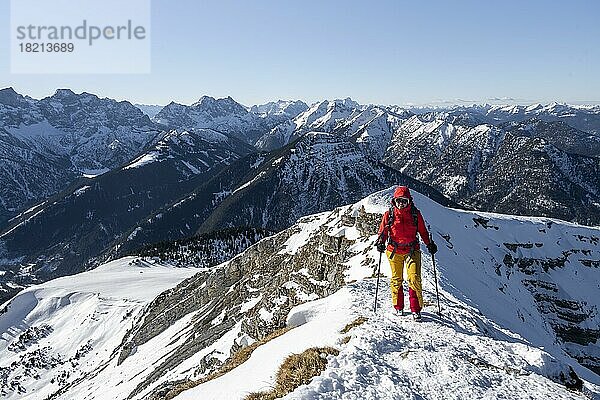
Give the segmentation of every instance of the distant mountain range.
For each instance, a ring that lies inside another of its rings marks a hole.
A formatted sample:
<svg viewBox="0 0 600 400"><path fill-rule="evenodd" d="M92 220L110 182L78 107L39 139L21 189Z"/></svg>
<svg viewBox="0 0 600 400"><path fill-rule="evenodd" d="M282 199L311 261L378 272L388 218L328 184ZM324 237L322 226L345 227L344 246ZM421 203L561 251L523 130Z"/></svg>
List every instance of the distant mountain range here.
<svg viewBox="0 0 600 400"><path fill-rule="evenodd" d="M384 157L384 163L436 188L460 204L477 209L523 215L551 216L586 224L599 225L600 219L600 135L585 133L569 126L564 121L544 122L536 118L519 122L507 122L496 126L485 123L473 122L473 117L469 114L457 116L444 113L429 113L410 117L395 133Z"/></svg>
<svg viewBox="0 0 600 400"><path fill-rule="evenodd" d="M138 108L151 119L155 117L160 111L160 110L165 107L160 105L142 104L137 104L137 103L133 105Z"/></svg>
<svg viewBox="0 0 600 400"><path fill-rule="evenodd" d="M252 112L231 98L216 99L208 96L204 96L197 102L189 106L172 102L163 108L154 118L156 122L172 129L181 128L185 129L208 128L234 136L247 143L252 144L263 134L290 117L287 113L274 113Z"/></svg>
<svg viewBox="0 0 600 400"><path fill-rule="evenodd" d="M23 209L60 191L84 174L96 174L108 171L130 160L157 137L160 131L154 123L138 109L127 102L119 102L109 99L101 99L89 93L76 94L67 89L57 90L53 96L37 100L17 94L12 88L0 89L0 147L2 158L0 165L0 226L10 217Z"/></svg>

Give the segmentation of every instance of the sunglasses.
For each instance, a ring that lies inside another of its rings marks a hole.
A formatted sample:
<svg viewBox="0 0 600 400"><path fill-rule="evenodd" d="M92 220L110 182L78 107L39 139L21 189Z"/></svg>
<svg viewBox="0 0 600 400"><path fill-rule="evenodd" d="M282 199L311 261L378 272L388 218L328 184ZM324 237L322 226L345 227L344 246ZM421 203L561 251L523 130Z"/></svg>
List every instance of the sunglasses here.
<svg viewBox="0 0 600 400"><path fill-rule="evenodd" d="M409 199L407 198L399 197L401 198L396 198L395 201L397 204L407 204L409 203Z"/></svg>

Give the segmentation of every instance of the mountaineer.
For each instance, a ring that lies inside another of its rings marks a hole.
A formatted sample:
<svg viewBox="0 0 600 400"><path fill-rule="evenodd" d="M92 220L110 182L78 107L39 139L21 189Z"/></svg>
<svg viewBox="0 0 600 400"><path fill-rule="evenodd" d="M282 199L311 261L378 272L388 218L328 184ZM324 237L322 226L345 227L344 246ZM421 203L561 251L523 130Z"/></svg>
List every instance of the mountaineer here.
<svg viewBox="0 0 600 400"><path fill-rule="evenodd" d="M435 243L430 237L421 214L414 204L408 186L399 186L394 193L389 210L384 213L378 232L379 236L376 243L377 249L380 253L386 252L392 271L391 284L392 303L398 315L403 315L404 304L403 285L403 270L406 263L410 307L414 321L420 321L423 305L421 271L421 255L417 233L419 233L429 252L433 255L438 251Z"/></svg>

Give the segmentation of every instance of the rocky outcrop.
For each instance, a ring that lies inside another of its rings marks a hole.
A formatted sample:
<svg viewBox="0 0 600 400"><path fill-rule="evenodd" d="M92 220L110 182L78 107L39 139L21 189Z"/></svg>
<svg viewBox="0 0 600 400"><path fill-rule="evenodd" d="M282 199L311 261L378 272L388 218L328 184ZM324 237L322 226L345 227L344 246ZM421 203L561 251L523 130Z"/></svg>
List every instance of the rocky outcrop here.
<svg viewBox="0 0 600 400"><path fill-rule="evenodd" d="M600 330L595 322L599 312L595 306L590 306L587 301L570 298L561 287L562 282L555 282L549 281L544 278L549 271L564 269L566 264L579 263L588 268L598 268L598 260L589 259L590 251L576 248L563 251L562 257L550 258L541 258L520 254L520 249L543 248L543 243L503 243L508 250L503 261L506 268L505 273L510 275L516 269L526 276L522 280L523 285L530 291L541 314L555 333L557 338L562 344L566 352L592 371L600 375L600 356L586 350L585 346L596 343L600 338ZM597 243L599 238L593 235L587 236L579 235L578 242Z"/></svg>
<svg viewBox="0 0 600 400"><path fill-rule="evenodd" d="M209 272L202 272L157 297L123 341L119 355L119 363L123 362L136 347L152 339L184 316L195 312L192 322L193 326L186 340L154 369L131 395L139 394L167 371L201 350L209 347L225 333L236 327L238 332L229 354L219 354L213 351L205 355L194 371L194 376L203 376L217 369L223 361L240 348L256 340L260 340L275 330L285 326L285 320L291 308L301 303L330 295L344 285L347 267L343 264L358 253L350 247L358 240L364 240L374 232L379 215L368 214L363 210L354 216L345 207L330 214L321 214L300 219L299 224L276 235L264 239L227 263ZM295 251L288 250L285 243L308 225L317 225L305 243ZM343 225L356 229L360 237L349 239L342 234L337 234L327 224L340 217ZM169 384L161 384L161 393L168 389ZM365 260L367 266L375 260ZM366 255L366 249L361 252Z"/></svg>

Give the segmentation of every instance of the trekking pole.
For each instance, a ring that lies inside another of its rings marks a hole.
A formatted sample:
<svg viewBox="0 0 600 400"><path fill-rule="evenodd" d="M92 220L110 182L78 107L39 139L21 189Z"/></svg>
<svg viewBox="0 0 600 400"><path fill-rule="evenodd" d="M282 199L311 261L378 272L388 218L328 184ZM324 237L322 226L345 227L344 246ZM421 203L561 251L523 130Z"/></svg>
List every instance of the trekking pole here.
<svg viewBox="0 0 600 400"><path fill-rule="evenodd" d="M438 309L438 315L441 315L441 308L439 300L439 295L438 284L436 268L435 258L434 254L431 254L435 281L436 294ZM430 225L428 225L429 235L430 242L432 242L432 236L431 229Z"/></svg>
<svg viewBox="0 0 600 400"><path fill-rule="evenodd" d="M377 302L379 283L380 269L381 265L382 255L383 253L380 252L379 255L379 259L377 275L377 281L375 297L374 310L375 313L377 309Z"/></svg>
<svg viewBox="0 0 600 400"><path fill-rule="evenodd" d="M433 254L432 255L432 260L434 272L435 285L436 289L436 294L438 309L438 314L441 315L441 308L439 298L438 284L437 277L436 269L435 258Z"/></svg>

